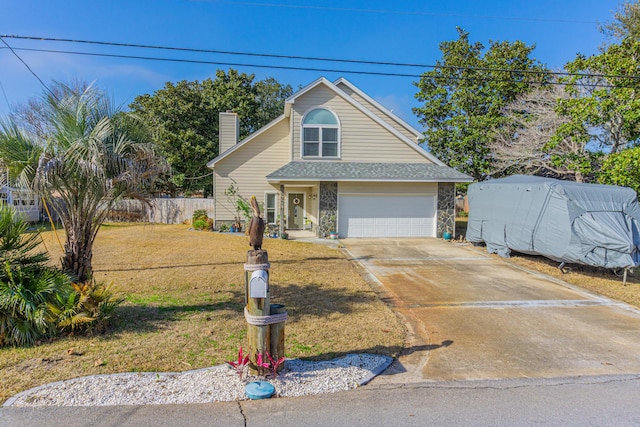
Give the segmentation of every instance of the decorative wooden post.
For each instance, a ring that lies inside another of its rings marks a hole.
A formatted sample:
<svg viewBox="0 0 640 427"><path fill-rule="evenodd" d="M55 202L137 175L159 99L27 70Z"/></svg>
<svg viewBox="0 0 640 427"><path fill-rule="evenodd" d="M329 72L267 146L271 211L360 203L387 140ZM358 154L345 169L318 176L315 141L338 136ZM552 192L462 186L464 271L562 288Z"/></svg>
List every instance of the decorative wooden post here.
<svg viewBox="0 0 640 427"><path fill-rule="evenodd" d="M285 357L284 347L285 337L285 323L283 320L270 324L270 337L269 352L272 357L276 361L282 357ZM278 304L270 304L270 313L273 318L276 315L283 315L286 320L287 313L284 305ZM280 372L284 366L282 363L278 368L278 372Z"/></svg>
<svg viewBox="0 0 640 427"><path fill-rule="evenodd" d="M268 353L275 361L284 356L284 322L288 316L282 305L270 305L269 274L269 268L268 253L262 249L263 236L265 227L256 198L252 196L250 202L251 207L253 211L253 215L248 227L250 244L254 249L247 252L247 262L244 266L245 274L245 318L248 324L247 336L249 345L250 367L253 373L264 374L266 369L257 363L260 354L264 363L269 362ZM279 372L283 365L278 365Z"/></svg>
<svg viewBox="0 0 640 427"><path fill-rule="evenodd" d="M275 361L284 356L284 323L287 318L287 314L283 305L277 304L270 304L269 277L269 271L270 265L267 251L261 250L251 250L247 252L247 262L244 266L245 274L245 317L248 324L247 334L251 369L252 373L265 374L267 370L257 365L258 354L261 354L263 362L268 362L267 352ZM278 372L285 366L279 365Z"/></svg>
<svg viewBox="0 0 640 427"><path fill-rule="evenodd" d="M268 325L261 325L262 322L254 318L266 317L270 315L270 308L268 284L268 274L270 266L268 259L268 253L263 250L251 250L247 252L247 264L245 264L245 278L246 300L245 315L248 325L247 335L248 339L250 355L250 360L252 371L256 371L262 375L263 369L257 366L257 358L259 353L266 359L266 353L269 349L270 338ZM260 272L265 273L260 277Z"/></svg>

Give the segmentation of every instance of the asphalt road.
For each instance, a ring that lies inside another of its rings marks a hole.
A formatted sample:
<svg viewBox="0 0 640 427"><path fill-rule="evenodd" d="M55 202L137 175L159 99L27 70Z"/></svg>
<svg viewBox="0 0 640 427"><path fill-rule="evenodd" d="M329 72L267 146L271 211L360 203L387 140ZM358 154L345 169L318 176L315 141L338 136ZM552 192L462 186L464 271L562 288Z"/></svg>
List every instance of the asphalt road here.
<svg viewBox="0 0 640 427"><path fill-rule="evenodd" d="M188 405L94 407L0 408L0 425L8 427L138 426L143 427L186 426L416 426L539 426L640 426L640 376L599 376L593 377L489 381L426 382L403 385L368 386L347 392L298 398Z"/></svg>

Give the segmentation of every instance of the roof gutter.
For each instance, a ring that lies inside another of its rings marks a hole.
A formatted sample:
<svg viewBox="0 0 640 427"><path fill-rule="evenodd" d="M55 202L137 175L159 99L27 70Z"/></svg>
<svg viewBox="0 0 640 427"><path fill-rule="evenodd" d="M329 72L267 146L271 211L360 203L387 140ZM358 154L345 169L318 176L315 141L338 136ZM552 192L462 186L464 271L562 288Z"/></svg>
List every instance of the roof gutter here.
<svg viewBox="0 0 640 427"><path fill-rule="evenodd" d="M348 182L383 182L392 183L396 182L399 183L431 183L435 182L454 183L462 183L473 182L473 179L459 178L443 178L421 179L394 179L372 178L365 179L359 178L346 178L324 177L289 178L267 178L267 182L273 184L277 184L285 182L298 182L321 181Z"/></svg>

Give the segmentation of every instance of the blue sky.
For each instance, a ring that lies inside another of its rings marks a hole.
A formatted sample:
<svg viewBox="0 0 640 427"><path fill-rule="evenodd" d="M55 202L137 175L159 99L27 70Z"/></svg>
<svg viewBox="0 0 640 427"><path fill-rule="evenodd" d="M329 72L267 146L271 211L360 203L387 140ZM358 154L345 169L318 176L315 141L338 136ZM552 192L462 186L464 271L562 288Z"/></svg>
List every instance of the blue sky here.
<svg viewBox="0 0 640 427"><path fill-rule="evenodd" d="M488 45L489 40L519 40L536 45L534 56L551 68L559 69L579 52L588 55L595 54L605 39L598 31L597 24L609 21L619 2L610 0L498 0L401 1L235 0L171 0L94 2L90 1L4 0L0 17L0 35L13 35L102 41L228 51L423 64L434 64L440 57L439 42L457 39L456 25L470 32L470 39ZM127 105L138 95L155 92L168 81L202 80L214 75L216 68L228 69L229 65L195 64L84 56L28 51L19 49L46 49L201 60L215 62L419 74L427 69L390 67L212 54L197 54L144 49L105 47L67 43L22 40L4 39L44 82L80 80L93 82L108 92L116 103ZM361 75L337 72L266 69L247 65L233 67L261 78L271 76L296 88L323 76L331 80L343 76L410 123L419 127L411 108L420 105L414 98L417 78ZM42 86L23 64L2 43L0 50L0 115L4 117L12 106L42 93Z"/></svg>

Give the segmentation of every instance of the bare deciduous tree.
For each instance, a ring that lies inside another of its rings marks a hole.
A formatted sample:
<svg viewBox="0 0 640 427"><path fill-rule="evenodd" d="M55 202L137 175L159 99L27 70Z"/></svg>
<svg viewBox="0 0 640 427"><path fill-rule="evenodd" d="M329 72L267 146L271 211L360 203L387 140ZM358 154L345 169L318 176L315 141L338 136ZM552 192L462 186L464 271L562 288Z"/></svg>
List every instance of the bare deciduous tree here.
<svg viewBox="0 0 640 427"><path fill-rule="evenodd" d="M501 175L507 173L519 173L550 176L583 182L584 174L590 155L586 148L586 143L570 138L557 138L557 131L559 127L569 122L568 118L559 115L556 111L557 100L566 99L570 96L561 85L550 85L522 95L506 107L504 111L510 125L497 134L495 140L489 145L495 161L494 175Z"/></svg>
<svg viewBox="0 0 640 427"><path fill-rule="evenodd" d="M615 40L621 40L626 37L630 37L636 40L640 40L640 1L637 0L633 1L624 1L613 14L614 20L603 25L600 25L600 31L607 36Z"/></svg>

